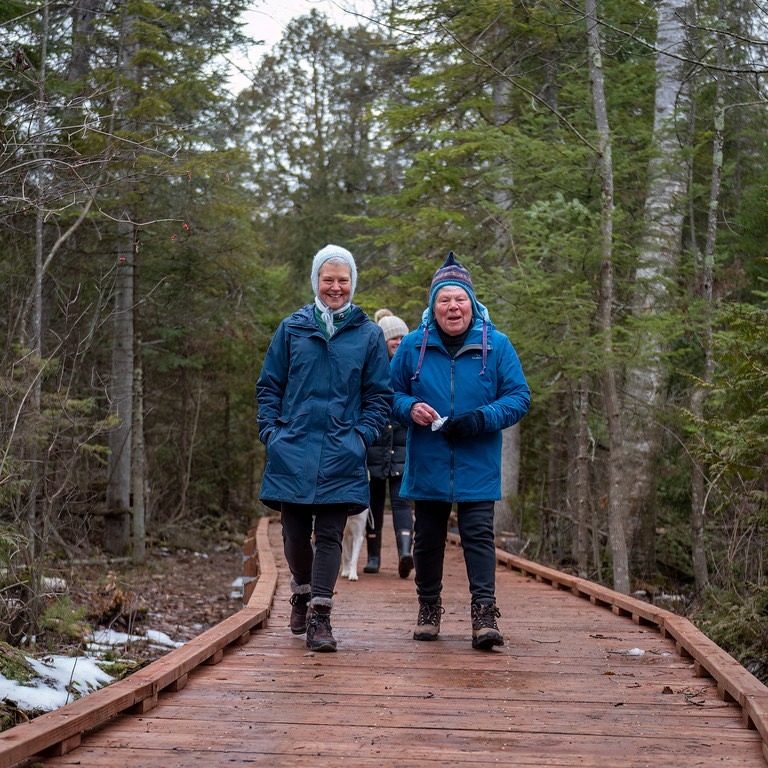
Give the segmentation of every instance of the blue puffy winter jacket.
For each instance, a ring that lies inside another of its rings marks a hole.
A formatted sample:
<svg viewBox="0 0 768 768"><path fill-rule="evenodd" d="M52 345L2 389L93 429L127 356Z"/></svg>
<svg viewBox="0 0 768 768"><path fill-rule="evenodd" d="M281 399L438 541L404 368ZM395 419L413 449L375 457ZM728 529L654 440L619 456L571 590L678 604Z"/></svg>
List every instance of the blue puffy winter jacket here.
<svg viewBox="0 0 768 768"><path fill-rule="evenodd" d="M530 391L517 355L509 339L488 321L485 369L483 373L483 319L476 316L465 343L453 359L448 355L433 320L428 326L422 323L419 328L404 337L392 360L392 379L394 391L393 418L408 426L407 457L401 492L403 498L456 502L497 500L501 498L501 460L502 430L515 424L524 416L530 406ZM442 416L452 417L478 409L484 414L485 431L452 447L439 432L414 423L410 417L411 408L417 402L426 402ZM419 360L425 330L429 327L428 341L420 367Z"/></svg>
<svg viewBox="0 0 768 768"><path fill-rule="evenodd" d="M381 329L354 304L349 316L328 340L315 321L314 305L307 305L281 322L270 344L256 388L260 439L266 446L268 459L262 480L260 498L268 506L278 510L282 501L300 504L348 503L351 513L369 506L369 490L366 463L366 448L378 438L390 415L392 394L388 354Z"/></svg>

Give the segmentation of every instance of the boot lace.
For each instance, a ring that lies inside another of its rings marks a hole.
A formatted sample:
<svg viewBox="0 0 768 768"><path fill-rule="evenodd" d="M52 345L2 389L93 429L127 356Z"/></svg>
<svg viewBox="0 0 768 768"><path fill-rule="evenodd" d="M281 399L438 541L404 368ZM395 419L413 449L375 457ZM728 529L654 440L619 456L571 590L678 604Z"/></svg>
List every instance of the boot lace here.
<svg viewBox="0 0 768 768"><path fill-rule="evenodd" d="M295 593L291 595L289 602L293 606L306 607L312 596L308 593Z"/></svg>
<svg viewBox="0 0 768 768"><path fill-rule="evenodd" d="M315 631L322 625L322 631L326 631L329 635L332 631L330 619L330 614L319 613L314 611L309 614L308 624Z"/></svg>
<svg viewBox="0 0 768 768"><path fill-rule="evenodd" d="M419 612L417 620L417 625L428 625L439 626L441 615L446 611L440 604L420 603Z"/></svg>
<svg viewBox="0 0 768 768"><path fill-rule="evenodd" d="M498 630L497 619L500 615L500 611L495 604L484 605L482 604L476 604L472 606L473 629L476 631L486 628L490 628Z"/></svg>

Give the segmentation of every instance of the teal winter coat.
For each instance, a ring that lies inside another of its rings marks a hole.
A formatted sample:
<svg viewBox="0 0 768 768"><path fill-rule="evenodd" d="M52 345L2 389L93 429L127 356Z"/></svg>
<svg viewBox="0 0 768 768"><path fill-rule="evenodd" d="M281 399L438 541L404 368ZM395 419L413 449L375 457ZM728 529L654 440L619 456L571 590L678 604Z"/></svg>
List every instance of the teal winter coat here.
<svg viewBox="0 0 768 768"><path fill-rule="evenodd" d="M501 498L501 460L502 430L515 424L524 416L530 406L530 391L517 355L509 339L489 322L476 315L465 343L452 360L445 348L434 321L420 324L419 328L404 337L392 360L392 379L394 391L393 418L408 427L406 465L401 490L403 498L455 502L497 500ZM417 402L424 402L431 406L443 417L452 417L478 409L484 414L485 431L452 447L438 431L414 423L410 417L411 408ZM427 328L428 339L421 362L422 344ZM483 351L484 321L487 337Z"/></svg>
<svg viewBox="0 0 768 768"><path fill-rule="evenodd" d="M320 329L314 316L314 305L307 305L281 322L270 344L256 388L259 435L267 450L267 462L261 484L260 498L268 506L279 511L281 502L304 504L346 503L350 505L350 513L363 510L370 503L365 449L378 439L390 416L392 395L388 354L381 329L354 304L349 316L329 340Z"/></svg>

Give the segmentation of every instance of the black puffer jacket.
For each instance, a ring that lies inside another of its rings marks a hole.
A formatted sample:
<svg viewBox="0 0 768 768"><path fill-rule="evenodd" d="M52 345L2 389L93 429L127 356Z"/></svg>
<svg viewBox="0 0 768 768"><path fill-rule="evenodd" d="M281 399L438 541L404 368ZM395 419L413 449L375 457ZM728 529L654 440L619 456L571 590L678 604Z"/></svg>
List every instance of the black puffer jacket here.
<svg viewBox="0 0 768 768"><path fill-rule="evenodd" d="M406 448L407 428L396 422L389 421L382 431L382 436L367 449L367 464L371 478L380 479L386 479L391 476L402 476L404 470L406 455Z"/></svg>

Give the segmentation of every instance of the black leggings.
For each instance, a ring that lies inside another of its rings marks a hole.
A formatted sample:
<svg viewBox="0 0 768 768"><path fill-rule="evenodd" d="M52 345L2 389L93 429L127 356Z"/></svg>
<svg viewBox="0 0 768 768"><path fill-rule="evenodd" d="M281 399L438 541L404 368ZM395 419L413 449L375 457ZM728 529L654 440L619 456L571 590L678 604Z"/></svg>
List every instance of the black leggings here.
<svg viewBox="0 0 768 768"><path fill-rule="evenodd" d="M311 597L332 598L341 563L343 535L349 509L349 504L305 505L283 502L281 506L282 512L282 529L285 555L291 574L298 585L311 584ZM314 529L314 547L312 539Z"/></svg>

